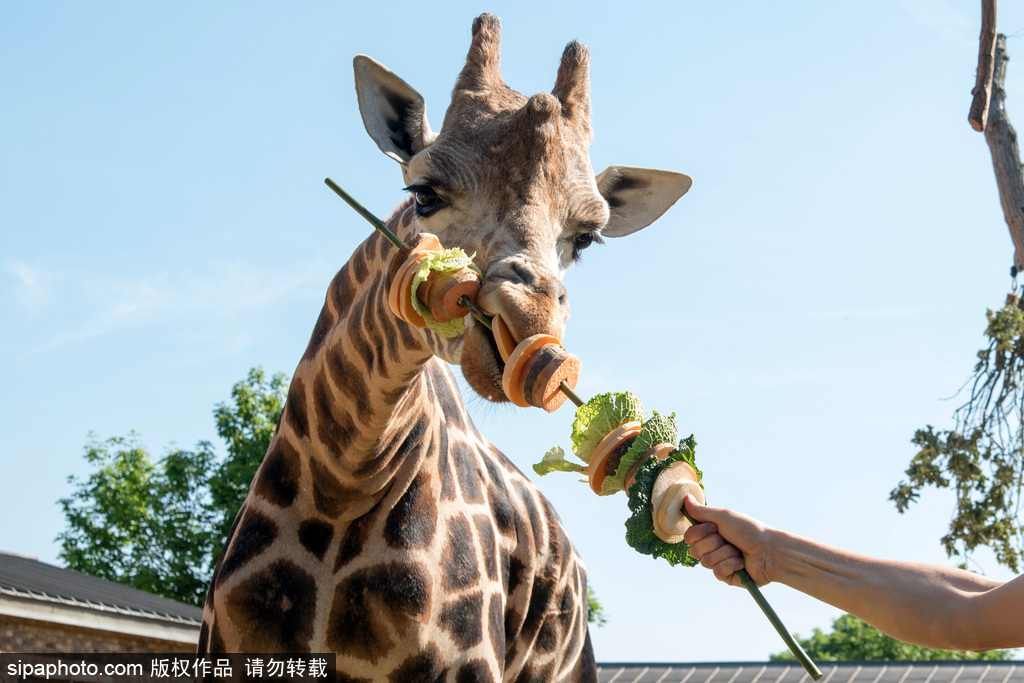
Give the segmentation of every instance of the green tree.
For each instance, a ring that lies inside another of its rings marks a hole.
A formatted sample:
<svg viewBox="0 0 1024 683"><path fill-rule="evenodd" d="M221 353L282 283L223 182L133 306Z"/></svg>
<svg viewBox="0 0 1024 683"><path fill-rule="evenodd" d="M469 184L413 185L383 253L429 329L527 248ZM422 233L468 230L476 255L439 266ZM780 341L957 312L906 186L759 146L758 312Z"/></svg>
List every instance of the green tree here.
<svg viewBox="0 0 1024 683"><path fill-rule="evenodd" d="M906 477L889 495L902 514L926 487L948 488L956 494L956 507L947 533L941 540L948 555L963 557L962 567L978 545L989 546L995 553L997 561L1015 572L1020 572L1024 561L1024 531L1018 515L1024 478L1024 314L1021 301L1012 294L1000 311L987 310L987 347L978 352L973 376L964 388L970 387L970 398L954 414L954 430L937 431L930 425L916 432L912 442L919 449L906 470Z"/></svg>
<svg viewBox="0 0 1024 683"><path fill-rule="evenodd" d="M100 442L93 434L85 449L85 458L94 470L84 481L72 476L67 480L76 486L73 494L59 501L69 527L57 537L61 547L59 557L71 569L193 604L202 604L211 568L209 552L213 528L213 516L208 507L207 480L214 458L210 444L201 441L193 452L174 448L155 464L133 431L127 438L115 437Z"/></svg>
<svg viewBox="0 0 1024 683"><path fill-rule="evenodd" d="M59 501L68 526L57 538L61 548L58 555L68 568L191 604L202 606L214 565L274 431L283 406L287 379L282 373L267 379L259 366L232 387L232 403L219 403L214 410L217 431L227 444L227 456L219 461L210 443L201 441L192 451L172 448L156 463L134 433L101 441L91 434L83 455L93 471L86 479L67 478L76 487L71 495Z"/></svg>
<svg viewBox="0 0 1024 683"><path fill-rule="evenodd" d="M588 623L593 624L599 627L604 627L607 623L607 619L605 615L603 606L601 605L593 588L588 587L587 599L588 601Z"/></svg>
<svg viewBox="0 0 1024 683"><path fill-rule="evenodd" d="M1005 650L996 650L980 653L946 650L935 650L902 642L885 634L853 615L844 614L832 622L832 632L827 634L816 628L811 637L806 639L797 637L797 641L814 661L898 660L923 661L934 660L1009 660L1013 651ZM771 655L770 660L795 660L792 653L788 651Z"/></svg>
<svg viewBox="0 0 1024 683"><path fill-rule="evenodd" d="M250 370L246 379L235 384L231 390L232 404L220 403L214 409L217 433L227 444L227 455L210 478L210 494L212 506L217 516L217 535L213 556L218 556L226 540L234 519L246 496L252 480L268 448L282 412L288 385L288 377L280 372L267 379L261 366Z"/></svg>

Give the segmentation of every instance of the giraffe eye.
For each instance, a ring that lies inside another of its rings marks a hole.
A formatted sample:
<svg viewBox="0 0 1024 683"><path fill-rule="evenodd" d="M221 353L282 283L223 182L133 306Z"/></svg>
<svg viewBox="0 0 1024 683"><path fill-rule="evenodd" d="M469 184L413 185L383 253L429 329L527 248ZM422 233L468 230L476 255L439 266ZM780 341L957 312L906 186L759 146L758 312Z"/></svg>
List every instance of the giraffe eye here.
<svg viewBox="0 0 1024 683"><path fill-rule="evenodd" d="M572 243L573 247L572 254L573 260L577 260L580 258L581 252L595 242L601 243L602 241L599 235L595 232L588 232L586 233L580 233L574 237Z"/></svg>
<svg viewBox="0 0 1024 683"><path fill-rule="evenodd" d="M435 191L430 186L424 185L411 185L405 189L412 192L416 208L417 214L424 217L429 215L441 207L442 201Z"/></svg>

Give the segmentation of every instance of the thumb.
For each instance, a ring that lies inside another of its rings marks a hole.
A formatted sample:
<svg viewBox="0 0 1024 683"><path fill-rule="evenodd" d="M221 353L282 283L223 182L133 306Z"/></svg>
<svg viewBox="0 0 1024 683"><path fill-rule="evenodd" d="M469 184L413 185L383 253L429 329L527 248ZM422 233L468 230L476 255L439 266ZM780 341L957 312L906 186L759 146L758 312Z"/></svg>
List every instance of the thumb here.
<svg viewBox="0 0 1024 683"><path fill-rule="evenodd" d="M699 522L714 522L716 517L715 513L715 509L701 504L692 494L688 494L684 500L684 505L687 511L693 519Z"/></svg>

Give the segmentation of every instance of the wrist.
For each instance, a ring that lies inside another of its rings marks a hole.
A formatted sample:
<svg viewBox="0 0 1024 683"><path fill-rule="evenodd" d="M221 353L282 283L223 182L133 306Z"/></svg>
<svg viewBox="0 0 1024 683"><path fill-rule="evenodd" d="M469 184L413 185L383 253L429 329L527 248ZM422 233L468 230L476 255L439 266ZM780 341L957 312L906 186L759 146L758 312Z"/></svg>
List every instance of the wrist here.
<svg viewBox="0 0 1024 683"><path fill-rule="evenodd" d="M763 537L762 544L763 552L761 569L767 582L779 582L782 571L783 559L787 543L791 540L789 534L766 526L763 531Z"/></svg>

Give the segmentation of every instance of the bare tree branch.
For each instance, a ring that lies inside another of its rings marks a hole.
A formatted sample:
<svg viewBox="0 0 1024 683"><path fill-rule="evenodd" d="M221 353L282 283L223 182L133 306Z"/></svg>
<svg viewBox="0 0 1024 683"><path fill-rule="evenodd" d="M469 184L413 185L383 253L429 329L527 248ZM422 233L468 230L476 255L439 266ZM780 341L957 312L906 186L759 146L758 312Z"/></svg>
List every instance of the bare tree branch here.
<svg viewBox="0 0 1024 683"><path fill-rule="evenodd" d="M969 122L976 131L984 131L987 120L990 103L996 35L997 0L982 0L982 20L979 44L979 54L975 88L971 91L974 95L969 115Z"/></svg>
<svg viewBox="0 0 1024 683"><path fill-rule="evenodd" d="M1004 84L1008 59L1006 52L1006 36L1000 33L996 41L990 109L984 132L986 141L990 149L1001 203L1012 241L1015 247L1014 272L1024 271L1024 182L1016 133L1006 115Z"/></svg>

